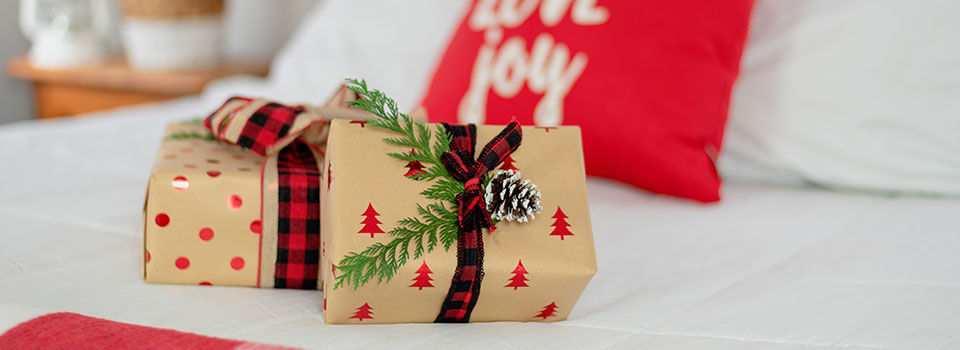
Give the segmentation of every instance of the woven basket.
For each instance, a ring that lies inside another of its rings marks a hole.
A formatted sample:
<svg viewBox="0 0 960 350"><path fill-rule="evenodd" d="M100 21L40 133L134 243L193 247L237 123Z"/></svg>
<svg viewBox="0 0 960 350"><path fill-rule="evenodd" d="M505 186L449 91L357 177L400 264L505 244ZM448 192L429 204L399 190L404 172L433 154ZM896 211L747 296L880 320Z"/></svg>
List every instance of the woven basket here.
<svg viewBox="0 0 960 350"><path fill-rule="evenodd" d="M143 70L163 71L212 69L219 64L222 50L222 36L223 24L222 17L224 0L124 0L124 45L128 60L132 67Z"/></svg>

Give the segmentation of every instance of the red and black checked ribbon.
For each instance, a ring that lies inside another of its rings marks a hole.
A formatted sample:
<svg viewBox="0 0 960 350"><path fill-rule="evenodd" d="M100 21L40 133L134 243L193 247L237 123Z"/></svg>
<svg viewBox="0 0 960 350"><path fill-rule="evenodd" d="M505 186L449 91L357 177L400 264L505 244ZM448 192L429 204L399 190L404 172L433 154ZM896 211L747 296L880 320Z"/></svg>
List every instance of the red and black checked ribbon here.
<svg viewBox="0 0 960 350"><path fill-rule="evenodd" d="M320 224L320 172L317 162L306 142L296 141L280 151L277 164L278 180L277 254L274 288L317 289L319 272Z"/></svg>
<svg viewBox="0 0 960 350"><path fill-rule="evenodd" d="M440 323L467 323L476 304L483 275L483 243L481 235L482 229L492 227L492 221L482 198L481 179L487 171L494 169L520 145L523 136L518 122L514 119L495 137L484 147L477 161L473 159L476 140L476 125L443 125L452 136L450 144L451 151L443 154L441 160L451 176L464 184L464 191L456 196L458 208L458 221L457 266L448 293L435 322Z"/></svg>
<svg viewBox="0 0 960 350"><path fill-rule="evenodd" d="M278 204L277 227L277 256L275 264L274 288L316 289L318 285L320 236L320 172L310 144L299 139L289 140L305 129L302 124L300 130L294 130L299 115L306 110L301 106L287 106L276 103L264 103L251 112L248 118L236 118L240 111L256 106L256 100L236 97L229 100L216 112L207 118L204 123L219 139L229 142L223 136L228 132L231 122L244 122L234 142L264 157L273 149L282 146L277 155ZM225 108L233 109L226 112Z"/></svg>

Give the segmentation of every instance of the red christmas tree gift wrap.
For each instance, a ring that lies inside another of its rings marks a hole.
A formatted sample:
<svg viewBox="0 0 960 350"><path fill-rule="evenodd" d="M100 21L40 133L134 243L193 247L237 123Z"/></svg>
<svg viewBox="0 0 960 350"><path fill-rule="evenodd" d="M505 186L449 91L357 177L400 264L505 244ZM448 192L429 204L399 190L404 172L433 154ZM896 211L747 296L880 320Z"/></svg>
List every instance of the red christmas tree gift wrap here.
<svg viewBox="0 0 960 350"><path fill-rule="evenodd" d="M597 268L586 191L580 132L577 127L491 126L424 124L408 121L383 94L357 81L353 88L363 97L354 104L379 116L363 123L336 120L331 123L322 173L321 203L321 256L325 323L345 324L428 322L557 321L566 319Z"/></svg>
<svg viewBox="0 0 960 350"><path fill-rule="evenodd" d="M202 285L224 285L308 289L320 288L320 189L323 185L320 175L329 118L363 119L370 115L343 106L346 90L341 89L326 106L287 106L260 99L232 98L206 120L169 124L148 184L144 213L144 278L146 282Z"/></svg>

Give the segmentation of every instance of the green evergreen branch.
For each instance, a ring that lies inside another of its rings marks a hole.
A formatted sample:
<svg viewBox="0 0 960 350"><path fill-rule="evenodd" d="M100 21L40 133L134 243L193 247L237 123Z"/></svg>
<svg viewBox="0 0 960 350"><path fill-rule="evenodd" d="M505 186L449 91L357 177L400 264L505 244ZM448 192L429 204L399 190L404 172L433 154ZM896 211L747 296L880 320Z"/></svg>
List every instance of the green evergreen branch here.
<svg viewBox="0 0 960 350"><path fill-rule="evenodd" d="M209 132L200 133L195 131L185 132L187 131L178 131L180 132L175 132L165 138L171 140L180 140L197 139L207 141L217 141L217 139Z"/></svg>
<svg viewBox="0 0 960 350"><path fill-rule="evenodd" d="M434 249L438 243L442 243L447 250L457 238L456 214L437 203L433 203L425 207L418 205L418 211L422 218L409 217L399 220L399 225L391 230L387 234L396 237L387 243L376 243L365 248L361 253L351 252L341 259L337 269L343 273L336 277L335 290L347 284L353 285L355 289L374 279L379 283L389 282L399 268L412 259L417 259ZM412 256L410 245L414 243ZM450 225L451 218L455 224Z"/></svg>
<svg viewBox="0 0 960 350"><path fill-rule="evenodd" d="M419 217L408 217L399 220L396 226L387 233L394 237L389 243L374 243L360 252L351 252L341 259L337 269L342 272L336 279L334 290L349 284L356 289L374 279L379 283L389 282L399 268L412 259L417 259L441 245L447 250L457 241L458 233L455 196L463 190L463 185L451 177L441 161L442 154L448 152L451 137L442 126L438 125L434 128L422 123L415 122L407 115L400 112L395 101L378 90L368 88L364 80L348 79L347 88L357 94L359 98L349 102L352 107L372 113L379 118L367 120L368 125L397 133L401 136L384 138L385 143L413 148L411 152L388 152L389 157L408 162L417 161L424 165L424 174L409 175L410 180L431 181L431 186L420 193L426 198L439 201L423 205L417 204Z"/></svg>
<svg viewBox="0 0 960 350"><path fill-rule="evenodd" d="M418 161L422 163L427 162L431 162L433 158L428 154L414 152L412 153L388 153L387 155L394 158L407 162Z"/></svg>
<svg viewBox="0 0 960 350"><path fill-rule="evenodd" d="M439 178L427 189L420 193L426 197L426 198L440 200L447 202L455 202L455 195L463 191L463 185L456 181L444 178Z"/></svg>

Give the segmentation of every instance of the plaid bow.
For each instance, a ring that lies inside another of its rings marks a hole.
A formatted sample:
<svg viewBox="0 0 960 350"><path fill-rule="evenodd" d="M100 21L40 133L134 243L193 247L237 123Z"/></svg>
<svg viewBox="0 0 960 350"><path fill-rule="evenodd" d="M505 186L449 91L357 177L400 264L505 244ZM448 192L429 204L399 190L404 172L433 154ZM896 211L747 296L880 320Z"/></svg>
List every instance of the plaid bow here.
<svg viewBox="0 0 960 350"><path fill-rule="evenodd" d="M327 123L318 113L311 113L305 106L287 106L261 99L235 97L230 99L203 122L215 137L223 142L240 145L264 157L261 176L261 248L258 263L258 287L317 289L319 277L320 233L320 174L318 163L323 156L323 151L317 144L322 140Z"/></svg>
<svg viewBox="0 0 960 350"><path fill-rule="evenodd" d="M457 323L468 322L473 308L477 302L483 273L483 243L480 233L482 229L492 227L492 222L482 198L481 180L486 172L495 168L520 145L523 136L518 122L514 119L484 147L476 161L473 157L476 141L476 125L457 125L443 124L452 137L450 145L451 151L444 153L441 157L442 162L452 177L464 184L464 191L456 196L458 208L458 224L457 265L448 294L435 321L439 323Z"/></svg>

